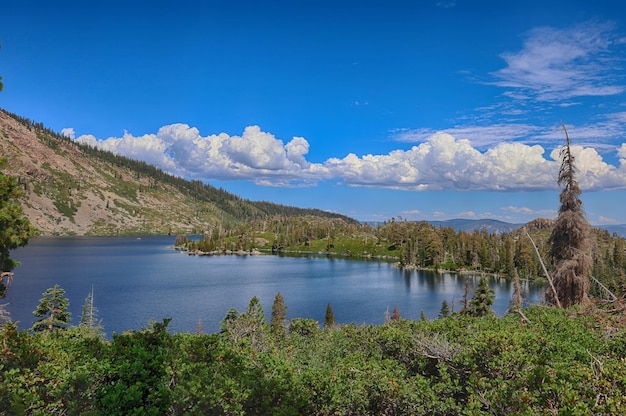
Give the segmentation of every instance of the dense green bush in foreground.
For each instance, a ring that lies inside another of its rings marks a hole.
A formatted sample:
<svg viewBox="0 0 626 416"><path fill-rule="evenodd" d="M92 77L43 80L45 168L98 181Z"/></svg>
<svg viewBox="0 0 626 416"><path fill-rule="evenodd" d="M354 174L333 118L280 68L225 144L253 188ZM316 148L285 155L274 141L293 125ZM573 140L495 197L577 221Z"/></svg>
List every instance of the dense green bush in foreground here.
<svg viewBox="0 0 626 416"><path fill-rule="evenodd" d="M309 320L296 320L291 332L273 330L255 310L233 315L224 322L224 332L211 335L169 334L166 320L141 331L114 335L113 341L106 341L85 327L29 334L7 323L0 334L0 410L5 414L101 414L148 415L177 414L327 415L492 414L626 414L626 331L617 316L535 306L524 311L527 320L519 313L500 318L490 315L479 318L459 314L431 321L398 320L379 326L342 326L322 329Z"/></svg>

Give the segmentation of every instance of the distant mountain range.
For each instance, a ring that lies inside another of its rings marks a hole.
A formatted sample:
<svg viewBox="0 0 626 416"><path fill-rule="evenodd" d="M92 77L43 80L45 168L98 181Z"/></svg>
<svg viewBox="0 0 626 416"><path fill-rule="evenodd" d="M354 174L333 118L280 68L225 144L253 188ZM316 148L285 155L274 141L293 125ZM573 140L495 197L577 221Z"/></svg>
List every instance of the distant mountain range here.
<svg viewBox="0 0 626 416"><path fill-rule="evenodd" d="M620 236L626 238L626 224L621 224L619 225L607 225L597 226L597 228L603 228L607 230L612 234L615 233Z"/></svg>
<svg viewBox="0 0 626 416"><path fill-rule="evenodd" d="M490 233L496 233L511 232L526 224L516 224L490 219L479 219L475 220L469 219L450 219L452 220L440 221L427 221L431 224L438 227L451 227L458 231L463 231L470 232L483 229ZM594 228L606 229L612 234L614 233L626 239L626 224L622 224L620 225L603 225L595 226Z"/></svg>

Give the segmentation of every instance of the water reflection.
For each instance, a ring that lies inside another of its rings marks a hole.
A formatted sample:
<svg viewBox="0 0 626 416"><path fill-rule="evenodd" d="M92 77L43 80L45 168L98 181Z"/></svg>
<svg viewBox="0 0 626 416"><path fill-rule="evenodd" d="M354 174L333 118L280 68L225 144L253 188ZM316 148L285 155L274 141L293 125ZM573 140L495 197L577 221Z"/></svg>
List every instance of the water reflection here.
<svg viewBox="0 0 626 416"><path fill-rule="evenodd" d="M418 319L422 311L430 318L436 317L444 300L457 311L468 279L472 288L478 284L479 276L400 269L394 263L328 257L324 255L288 256L189 256L172 250L174 237L155 237L145 238L104 238L81 238L33 239L27 247L15 251L13 256L24 264L15 270L16 275L7 299L13 319L21 321L20 328L28 328L32 323L32 313L43 291L57 283L65 289L75 322L80 320L82 303L93 286L96 305L108 333L141 328L152 319L173 318L169 328L174 331L194 331L199 318L206 332L218 332L222 318L231 306L243 311L252 296L258 296L269 320L274 296L280 291L288 308L288 318L311 318L323 322L326 306L331 304L338 323L379 324L384 322L385 311L398 307L403 318ZM499 315L505 314L513 292L511 281L503 278L491 278L490 283L496 294L493 309ZM540 301L542 285L531 282L521 282L525 301L536 303Z"/></svg>
<svg viewBox="0 0 626 416"><path fill-rule="evenodd" d="M464 295L467 282L469 282L470 291L469 296L471 298L473 290L478 285L481 275L473 274L442 272L423 270L414 270L404 269L402 273L402 279L408 294L428 293L436 297L449 302L460 301ZM512 279L498 276L485 275L489 282L490 287L494 290L496 302L494 308L498 314L505 313L513 293L513 284ZM543 282L521 281L520 285L522 296L526 304L541 303ZM507 306L503 308L502 304Z"/></svg>

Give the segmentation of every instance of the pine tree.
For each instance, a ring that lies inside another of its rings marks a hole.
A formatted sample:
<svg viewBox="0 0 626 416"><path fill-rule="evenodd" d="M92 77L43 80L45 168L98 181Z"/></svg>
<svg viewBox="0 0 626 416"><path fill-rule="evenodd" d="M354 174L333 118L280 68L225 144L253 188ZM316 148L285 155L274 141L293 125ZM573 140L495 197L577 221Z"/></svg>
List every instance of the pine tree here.
<svg viewBox="0 0 626 416"><path fill-rule="evenodd" d="M562 187L559 212L549 240L550 249L549 254L553 264L552 281L554 289L550 288L546 291L546 301L550 304L559 304L564 307L581 304L588 300L589 276L592 265L591 257L589 253L589 239L590 227L586 219L580 196L582 192L576 179L574 160L570 147L570 140L564 125L562 126L566 136L566 144L560 152L561 164L558 176L558 184Z"/></svg>
<svg viewBox="0 0 626 416"><path fill-rule="evenodd" d="M236 309L231 308L222 322L222 332L227 334L232 342L237 343L244 340L248 340L253 348L258 352L266 351L269 347L267 340L269 334L268 327L262 307L258 298L254 295L250 301L246 312L239 314Z"/></svg>
<svg viewBox="0 0 626 416"><path fill-rule="evenodd" d="M284 302L284 299L280 292L278 292L275 297L272 307L271 317L270 322L270 328L272 333L280 337L285 337L286 331L284 324L286 320L287 308Z"/></svg>
<svg viewBox="0 0 626 416"><path fill-rule="evenodd" d="M494 300L494 292L489 286L487 279L483 276L481 276L478 286L470 302L469 312L472 316L476 316L478 317L487 315L492 313L491 306Z"/></svg>
<svg viewBox="0 0 626 416"><path fill-rule="evenodd" d="M235 320L239 317L239 312L236 308L232 307L230 307L221 323L221 332L226 332L228 327L228 324Z"/></svg>
<svg viewBox="0 0 626 416"><path fill-rule="evenodd" d="M441 318L445 318L450 316L450 310L448 302L444 299L442 302L441 307L439 314L440 319Z"/></svg>
<svg viewBox="0 0 626 416"><path fill-rule="evenodd" d="M31 329L36 332L44 331L46 330L50 332L57 329L63 329L67 327L71 319L71 313L67 311L69 304L69 300L64 297L65 291L58 285L46 290L37 308L33 313L38 318L34 323Z"/></svg>
<svg viewBox="0 0 626 416"><path fill-rule="evenodd" d="M0 173L0 272L10 272L18 263L10 258L10 250L26 245L30 237L34 235L35 231L27 218L23 215L23 211L19 201L20 193L16 178L11 177ZM6 292L6 286L4 282L0 282L0 297L4 296ZM6 159L0 158L0 167L6 164Z"/></svg>
<svg viewBox="0 0 626 416"><path fill-rule="evenodd" d="M329 328L335 326L335 319L332 307L331 308L330 302L327 306L326 310L324 323L324 327Z"/></svg>
<svg viewBox="0 0 626 416"><path fill-rule="evenodd" d="M250 301L247 309L245 315L255 322L259 323L259 325L267 325L266 320L264 312L262 306L257 296L253 296Z"/></svg>

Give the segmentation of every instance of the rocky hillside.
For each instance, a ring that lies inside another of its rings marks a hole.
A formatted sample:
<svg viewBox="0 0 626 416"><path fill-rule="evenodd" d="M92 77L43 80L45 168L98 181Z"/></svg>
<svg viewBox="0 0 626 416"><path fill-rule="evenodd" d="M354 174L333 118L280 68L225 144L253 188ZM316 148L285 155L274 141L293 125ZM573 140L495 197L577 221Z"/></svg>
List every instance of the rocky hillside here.
<svg viewBox="0 0 626 416"><path fill-rule="evenodd" d="M195 181L188 181L175 177L147 164L82 146L62 137L38 123L0 110L0 155L8 160L1 172L16 177L24 194L23 206L25 214L43 235L92 235L194 233L214 227L228 226L246 220L273 215L315 215L340 217L347 221L355 221L350 218L317 210L294 208L266 202L248 201L217 188Z"/></svg>

